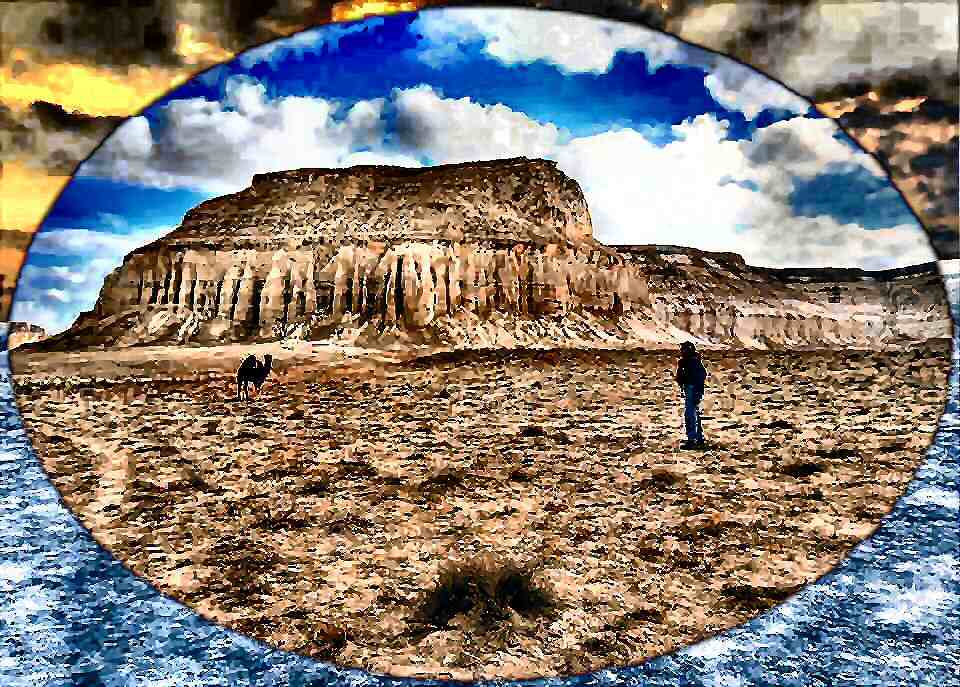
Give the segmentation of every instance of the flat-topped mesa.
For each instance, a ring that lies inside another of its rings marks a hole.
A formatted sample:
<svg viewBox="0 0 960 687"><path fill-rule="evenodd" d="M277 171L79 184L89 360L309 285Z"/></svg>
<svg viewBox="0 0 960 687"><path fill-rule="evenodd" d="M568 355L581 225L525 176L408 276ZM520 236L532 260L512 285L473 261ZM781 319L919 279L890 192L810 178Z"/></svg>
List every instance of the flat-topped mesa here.
<svg viewBox="0 0 960 687"><path fill-rule="evenodd" d="M121 266L107 277L94 310L83 314L68 331L34 347L51 349L173 343L209 344L297 337L346 340L372 345L418 342L459 346L663 346L691 336L706 345L749 347L886 347L950 335L950 321L939 273L925 266L901 274L769 269L749 267L739 255L660 245L607 247L593 240L589 211L579 185L549 161L520 158L415 169L379 166L297 170L256 175L249 189L207 201L187 213L179 229L127 256Z"/></svg>
<svg viewBox="0 0 960 687"><path fill-rule="evenodd" d="M271 246L293 249L303 246L432 241L485 244L554 244L593 245L594 241L588 208L578 183L558 170L554 161L514 158L422 168L370 165L347 168L311 168L254 175L251 187L237 193L209 200L188 212L179 228L161 240L164 244L199 245L215 242L219 249Z"/></svg>
<svg viewBox="0 0 960 687"><path fill-rule="evenodd" d="M417 169L371 165L342 169L305 169L256 175L250 188L205 202L187 213L181 226L164 237L129 254L106 280L94 310L82 316L67 335L49 344L53 346L84 330L77 342L102 340L121 345L167 341L214 342L269 339L307 322L335 329L342 323L377 320L381 327L419 328L442 316L469 311L482 316L499 309L529 316L553 311L569 299L573 276L616 258L615 251L594 241L587 204L578 184L550 161L518 158Z"/></svg>

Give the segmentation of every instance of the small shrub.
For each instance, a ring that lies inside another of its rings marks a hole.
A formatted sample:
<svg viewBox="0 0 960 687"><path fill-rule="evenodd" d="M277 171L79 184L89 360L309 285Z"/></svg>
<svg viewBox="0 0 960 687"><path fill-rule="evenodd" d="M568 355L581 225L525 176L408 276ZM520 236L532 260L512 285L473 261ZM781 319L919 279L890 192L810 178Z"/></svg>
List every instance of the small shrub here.
<svg viewBox="0 0 960 687"><path fill-rule="evenodd" d="M454 562L441 569L436 587L422 593L416 604L415 622L445 628L455 616L465 614L478 630L487 630L508 619L513 611L527 619L549 615L557 608L557 602L552 590L537 585L534 581L537 566L533 564L521 566L511 562L481 560L479 561Z"/></svg>

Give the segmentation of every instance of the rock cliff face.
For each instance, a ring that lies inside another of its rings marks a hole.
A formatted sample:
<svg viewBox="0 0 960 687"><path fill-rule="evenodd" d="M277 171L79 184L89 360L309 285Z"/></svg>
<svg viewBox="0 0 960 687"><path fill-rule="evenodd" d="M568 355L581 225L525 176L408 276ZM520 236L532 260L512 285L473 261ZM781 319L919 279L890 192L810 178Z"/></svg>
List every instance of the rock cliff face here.
<svg viewBox="0 0 960 687"><path fill-rule="evenodd" d="M207 344L292 337L347 340L366 345L433 343L458 346L667 345L689 337L708 345L744 347L886 347L950 335L951 324L941 279L933 264L879 274L845 270L770 270L747 266L739 256L665 246L604 246L593 239L588 207L578 185L547 161L521 158L419 169L367 166L344 169L309 169L258 175L246 191L205 202L188 213L180 227L165 237L130 254L106 280L94 310L80 316L71 329L39 346L47 349L164 343Z"/></svg>

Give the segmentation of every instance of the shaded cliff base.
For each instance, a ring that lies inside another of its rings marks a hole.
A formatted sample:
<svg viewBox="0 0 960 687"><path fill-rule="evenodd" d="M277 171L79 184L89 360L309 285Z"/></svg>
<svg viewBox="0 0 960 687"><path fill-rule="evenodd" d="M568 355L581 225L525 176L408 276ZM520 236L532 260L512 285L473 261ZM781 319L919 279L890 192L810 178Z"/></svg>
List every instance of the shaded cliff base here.
<svg viewBox="0 0 960 687"><path fill-rule="evenodd" d="M66 501L102 544L153 584L215 621L285 649L385 674L461 678L514 678L575 673L638 662L736 625L768 609L830 569L874 529L908 483L942 411L950 347L933 343L902 352L705 352L711 375L703 422L712 447L703 453L680 452L681 406L671 381L674 352L600 351L452 351L407 361L314 348L316 369L298 379L293 353L251 403L235 403L230 377L166 382L159 373L64 389L54 376L17 375L17 401L37 453ZM329 373L320 374L324 350L333 357Z"/></svg>
<svg viewBox="0 0 960 687"><path fill-rule="evenodd" d="M495 312L482 317L466 309L454 315L437 317L424 327L411 328L402 324L348 314L334 320L315 317L290 326L270 337L248 337L240 334L229 346L273 345L290 348L311 344L348 348L360 348L411 356L432 350L517 349L674 349L681 341L693 341L702 348L745 350L813 350L834 348L856 350L906 349L929 341L949 341L951 322L946 309L941 318L932 322L906 316L896 322L864 327L863 321L812 317L806 320L769 313L742 316L738 325L721 323L715 313L693 313L670 320L659 320L642 313L612 316L584 311L529 317L507 312ZM199 320L186 308L169 307L130 311L116 318L83 322L62 334L22 346L22 353L65 353L102 350L119 351L140 348L215 348L231 341L226 324L221 328ZM109 346L90 344L104 340L115 342Z"/></svg>

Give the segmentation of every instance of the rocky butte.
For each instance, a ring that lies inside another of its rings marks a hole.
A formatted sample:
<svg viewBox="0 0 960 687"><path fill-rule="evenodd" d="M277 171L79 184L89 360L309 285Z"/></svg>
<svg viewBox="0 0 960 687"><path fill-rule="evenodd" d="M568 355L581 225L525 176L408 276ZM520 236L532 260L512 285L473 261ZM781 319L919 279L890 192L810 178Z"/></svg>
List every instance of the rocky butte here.
<svg viewBox="0 0 960 687"><path fill-rule="evenodd" d="M180 227L157 241L131 252L106 280L94 309L81 315L69 330L29 348L46 350L155 344L204 345L275 340L286 337L379 346L421 344L462 347L521 346L666 346L691 336L706 346L749 348L899 347L951 334L951 322L942 281L934 263L880 273L845 269L766 269L748 266L739 255L668 246L605 246L594 239L588 206L578 184L546 160L519 158L412 169L384 166L297 170L256 175L246 190L204 202L187 213Z"/></svg>

